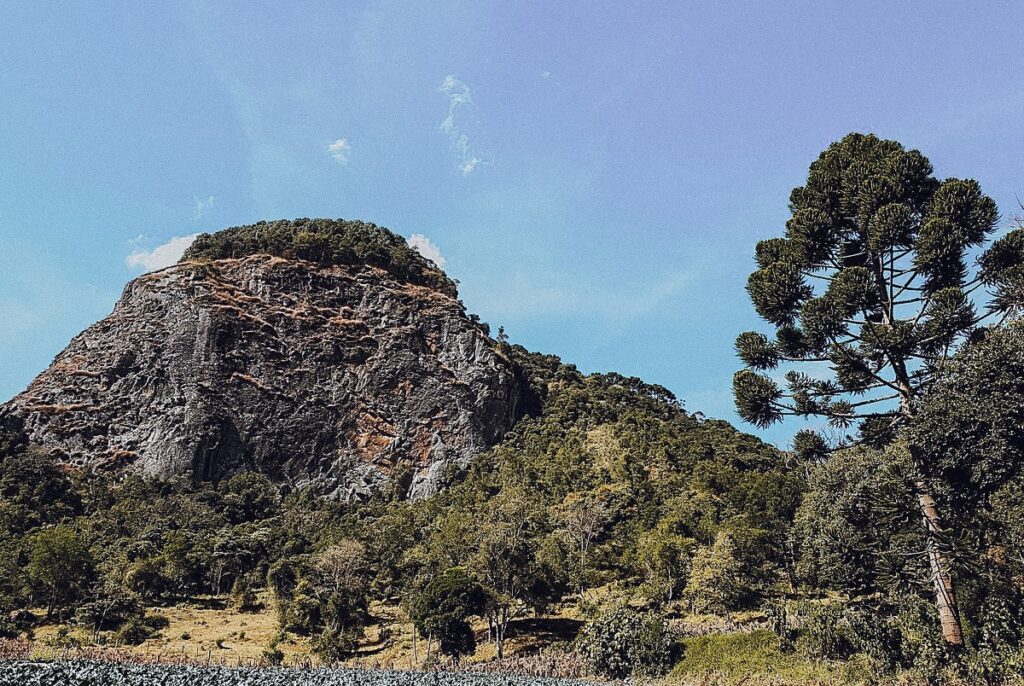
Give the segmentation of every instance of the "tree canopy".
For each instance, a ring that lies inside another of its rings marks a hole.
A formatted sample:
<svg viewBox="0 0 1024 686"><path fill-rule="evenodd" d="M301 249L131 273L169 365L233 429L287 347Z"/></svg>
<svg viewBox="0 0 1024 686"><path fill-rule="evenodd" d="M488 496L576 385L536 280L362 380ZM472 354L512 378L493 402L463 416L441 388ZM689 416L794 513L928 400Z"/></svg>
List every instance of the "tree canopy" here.
<svg viewBox="0 0 1024 686"><path fill-rule="evenodd" d="M785 236L759 241L755 251L757 267L746 286L757 313L776 328L773 339L757 331L740 334L735 347L747 368L734 375L734 392L740 417L763 428L787 416L822 416L841 429L859 422L861 440L885 443L905 421L915 401L933 381L939 364L983 324L995 321L1021 306L1024 253L1024 230L1014 230L985 247L999 218L996 205L973 180L934 178L931 163L919 152L871 135L851 134L831 146L811 165L806 184L793 190ZM790 362L813 362L808 371L787 371L784 387L764 372ZM980 311L976 302L979 289L987 289L990 297Z"/></svg>

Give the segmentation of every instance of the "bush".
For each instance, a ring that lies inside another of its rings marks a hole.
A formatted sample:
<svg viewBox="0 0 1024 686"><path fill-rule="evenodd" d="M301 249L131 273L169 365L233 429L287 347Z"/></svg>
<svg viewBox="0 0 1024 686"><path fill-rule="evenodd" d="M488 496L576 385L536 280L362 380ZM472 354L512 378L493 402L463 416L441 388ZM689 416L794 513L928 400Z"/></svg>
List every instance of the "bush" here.
<svg viewBox="0 0 1024 686"><path fill-rule="evenodd" d="M75 621L78 625L89 628L94 632L117 629L132 619L141 618L144 613L144 609L136 596L129 593L118 593L118 594L101 598L79 605L75 612Z"/></svg>
<svg viewBox="0 0 1024 686"><path fill-rule="evenodd" d="M247 576L242 576L237 578L233 586L231 595L233 604L238 611L244 613L258 612L261 607L256 592L253 587L253 581Z"/></svg>
<svg viewBox="0 0 1024 686"><path fill-rule="evenodd" d="M795 647L803 654L814 659L847 659L857 652L861 641L854 628L855 623L849 611L841 605L832 603L804 603L798 611L802 620Z"/></svg>
<svg viewBox="0 0 1024 686"><path fill-rule="evenodd" d="M126 622L115 634L115 639L119 644L138 645L159 633L159 631L169 626L169 620L163 615L154 613L139 617L135 617Z"/></svg>
<svg viewBox="0 0 1024 686"><path fill-rule="evenodd" d="M603 613L585 627L580 638L579 649L596 673L612 678L624 678L634 675L654 676L664 674L671 663L673 642L666 629L664 616L653 612L642 612L627 606L619 606Z"/></svg>
<svg viewBox="0 0 1024 686"><path fill-rule="evenodd" d="M314 638L311 645L312 652L319 657L324 664L332 665L343 661L352 655L358 646L358 640L362 634L362 629L343 630L326 630Z"/></svg>

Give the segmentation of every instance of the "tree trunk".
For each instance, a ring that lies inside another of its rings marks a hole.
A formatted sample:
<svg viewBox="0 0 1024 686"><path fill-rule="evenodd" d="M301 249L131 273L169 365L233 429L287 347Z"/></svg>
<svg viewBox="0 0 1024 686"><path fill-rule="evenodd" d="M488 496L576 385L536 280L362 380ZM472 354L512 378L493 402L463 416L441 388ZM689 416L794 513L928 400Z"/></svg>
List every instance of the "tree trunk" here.
<svg viewBox="0 0 1024 686"><path fill-rule="evenodd" d="M938 545L942 532L941 521L934 498L930 493L924 481L919 480L914 483L926 531L927 541L927 551L936 604L939 616L943 637L950 646L962 646L963 640L961 622L949 561Z"/></svg>

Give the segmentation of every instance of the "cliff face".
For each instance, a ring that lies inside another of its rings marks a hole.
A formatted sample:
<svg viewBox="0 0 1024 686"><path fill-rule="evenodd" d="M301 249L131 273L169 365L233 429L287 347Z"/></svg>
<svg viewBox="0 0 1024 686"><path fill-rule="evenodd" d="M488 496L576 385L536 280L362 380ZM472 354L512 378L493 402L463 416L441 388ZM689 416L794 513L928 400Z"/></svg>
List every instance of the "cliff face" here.
<svg viewBox="0 0 1024 686"><path fill-rule="evenodd" d="M17 427L24 438L75 465L133 469L159 476L191 475L199 479L218 478L246 468L261 471L280 483L343 499L362 496L394 477L411 497L427 496L443 485L446 475L501 439L517 417L521 391L512 364L495 351L494 342L469 320L457 299L437 289L411 284L370 266L329 266L265 255L181 264L130 282L111 315L81 333L25 391L0 407L0 426Z"/></svg>

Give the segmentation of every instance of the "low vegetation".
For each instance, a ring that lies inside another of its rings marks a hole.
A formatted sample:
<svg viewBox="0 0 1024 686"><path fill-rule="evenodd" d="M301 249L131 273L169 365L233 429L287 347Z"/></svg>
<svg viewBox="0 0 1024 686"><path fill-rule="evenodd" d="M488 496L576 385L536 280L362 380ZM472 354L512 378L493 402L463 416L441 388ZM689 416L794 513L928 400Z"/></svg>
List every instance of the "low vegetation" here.
<svg viewBox="0 0 1024 686"><path fill-rule="evenodd" d="M408 245L405 239L382 227L361 221L322 219L273 220L199 235L182 257L182 261L238 258L256 254L265 254L306 260L322 265L370 265L381 268L402 280L435 288L455 297L456 285L439 268Z"/></svg>

